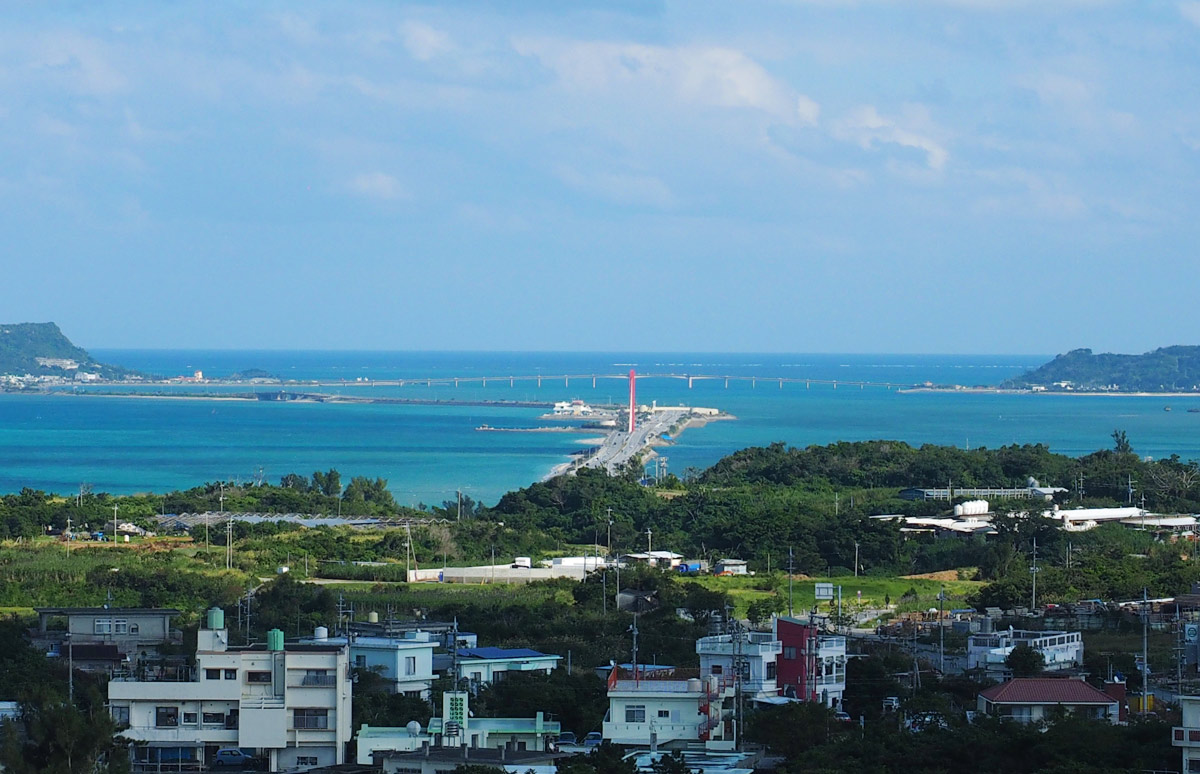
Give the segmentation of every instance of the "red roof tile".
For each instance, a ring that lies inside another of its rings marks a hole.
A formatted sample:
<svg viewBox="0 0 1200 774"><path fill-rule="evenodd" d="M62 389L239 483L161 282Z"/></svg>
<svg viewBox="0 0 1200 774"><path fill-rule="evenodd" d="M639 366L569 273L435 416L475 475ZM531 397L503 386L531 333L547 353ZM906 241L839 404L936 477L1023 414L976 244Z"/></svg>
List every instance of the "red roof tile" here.
<svg viewBox="0 0 1200 774"><path fill-rule="evenodd" d="M1015 678L1004 683L984 690L979 694L994 703L1033 704L1037 703L1050 704L1106 704L1115 702L1116 700L1082 680L1069 678Z"/></svg>

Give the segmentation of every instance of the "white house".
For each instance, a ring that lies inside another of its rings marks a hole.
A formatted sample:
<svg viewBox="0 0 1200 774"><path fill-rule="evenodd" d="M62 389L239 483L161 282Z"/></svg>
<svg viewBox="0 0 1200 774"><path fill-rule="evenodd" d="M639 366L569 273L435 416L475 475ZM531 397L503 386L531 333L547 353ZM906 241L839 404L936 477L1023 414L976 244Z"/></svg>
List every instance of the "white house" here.
<svg viewBox="0 0 1200 774"><path fill-rule="evenodd" d="M365 636L359 635L329 637L326 627L317 627L314 637L304 640L309 643L348 646L352 667L375 671L389 683L392 692L422 698L429 698L431 685L434 679L434 650L440 643L433 633L418 631L407 631L400 637Z"/></svg>
<svg viewBox="0 0 1200 774"><path fill-rule="evenodd" d="M469 694L464 691L445 691L443 695L442 716L430 718L424 727L415 719L403 727L374 727L363 725L356 736L358 764L370 765L374 755L382 751L407 752L432 748L460 747L502 749L523 752L550 752L560 732L560 722L546 720L540 711L534 718L474 718L469 709Z"/></svg>
<svg viewBox="0 0 1200 774"><path fill-rule="evenodd" d="M129 726L121 733L132 741L134 771L159 771L163 763L175 766L207 765L219 748L236 747L252 750L264 759L270 772L293 771L344 763L346 747L351 738L351 704L352 682L348 646L313 643L284 643L282 632L272 629L265 646L230 647L221 609L210 609L206 627L199 631L194 668L156 671L135 670L127 675L116 674L108 685L110 710L116 722Z"/></svg>
<svg viewBox="0 0 1200 774"><path fill-rule="evenodd" d="M468 681L474 687L502 680L507 674L515 672L550 674L561 659L559 655L546 654L528 648L508 649L493 647L479 647L475 648L460 648L457 652L457 679Z"/></svg>
<svg viewBox="0 0 1200 774"><path fill-rule="evenodd" d="M978 696L978 710L986 714L1003 717L1019 722L1030 723L1053 720L1058 712L1116 723L1124 720L1123 703L1126 685L1122 682L1106 682L1105 692L1093 687L1080 678L1017 678L981 691Z"/></svg>
<svg viewBox="0 0 1200 774"><path fill-rule="evenodd" d="M614 669L608 687L609 709L603 723L603 739L617 744L677 748L701 744L710 749L732 748L731 726L727 721L732 715L732 676L683 679L621 679Z"/></svg>
<svg viewBox="0 0 1200 774"><path fill-rule="evenodd" d="M1015 630L1010 627L1007 631L974 634L968 637L967 660L967 670L980 669L993 673L1002 674L1007 672L1006 658L1018 644L1025 644L1043 655L1045 671L1054 671L1073 668L1083 665L1084 648L1080 632Z"/></svg>
<svg viewBox="0 0 1200 774"><path fill-rule="evenodd" d="M779 694L777 679L777 661L782 651L782 644L773 634L764 632L747 632L741 641L734 635L716 635L699 638L696 643L696 651L700 658L700 675L713 675L723 677L735 675L734 662L740 659L743 664L742 687L743 695L749 699L773 697Z"/></svg>

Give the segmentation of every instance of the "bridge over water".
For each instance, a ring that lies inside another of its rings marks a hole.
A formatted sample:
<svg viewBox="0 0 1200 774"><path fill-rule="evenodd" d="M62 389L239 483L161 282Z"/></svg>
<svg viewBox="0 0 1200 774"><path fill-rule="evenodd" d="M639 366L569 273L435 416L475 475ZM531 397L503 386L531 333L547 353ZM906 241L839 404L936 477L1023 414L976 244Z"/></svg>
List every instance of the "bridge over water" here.
<svg viewBox="0 0 1200 774"><path fill-rule="evenodd" d="M632 377L627 373L609 374L587 374L480 376L400 378L372 380L368 382L334 381L318 381L319 386L343 386L349 384L367 384L385 386L443 386L480 385L486 388L489 384L514 386L518 383L535 383L540 388L544 382L551 384L562 384L569 387L572 381L590 383L594 389L600 380L614 380L628 383ZM783 388L785 384L803 384L806 389L814 385L826 385L834 388L843 387L901 389L916 386L911 383L901 383L874 381L817 379L798 377L677 373L638 373L635 381L668 379L686 381L689 389L698 381L711 381L722 382L727 389L731 382L745 382L755 389L760 383L765 387Z"/></svg>

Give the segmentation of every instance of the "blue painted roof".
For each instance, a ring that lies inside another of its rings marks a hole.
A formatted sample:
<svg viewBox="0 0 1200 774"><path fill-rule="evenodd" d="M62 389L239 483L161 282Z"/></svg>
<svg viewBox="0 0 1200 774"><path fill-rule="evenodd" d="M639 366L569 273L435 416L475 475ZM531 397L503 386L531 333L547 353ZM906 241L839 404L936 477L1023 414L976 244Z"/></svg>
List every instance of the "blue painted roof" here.
<svg viewBox="0 0 1200 774"><path fill-rule="evenodd" d="M511 659L537 657L545 657L549 655L538 651L526 648L508 649L493 647L479 647L475 648L458 649L458 656L466 658L493 659Z"/></svg>

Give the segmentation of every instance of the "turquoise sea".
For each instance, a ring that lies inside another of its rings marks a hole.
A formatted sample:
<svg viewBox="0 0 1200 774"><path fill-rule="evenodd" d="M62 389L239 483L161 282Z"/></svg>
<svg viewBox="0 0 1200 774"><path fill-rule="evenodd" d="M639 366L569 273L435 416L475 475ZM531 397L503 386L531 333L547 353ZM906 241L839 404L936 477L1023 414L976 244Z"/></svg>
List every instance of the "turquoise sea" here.
<svg viewBox="0 0 1200 774"><path fill-rule="evenodd" d="M685 432L664 453L671 471L706 467L736 449L779 441L800 445L881 438L972 447L1041 442L1062 453L1076 455L1111 446L1111 431L1124 428L1139 454L1200 459L1200 416L1185 409L1200 406L1200 397L1053 396L964 393L905 393L884 388L769 382L770 377L848 381L992 385L1048 360L1050 356L820 355L665 353L445 353L95 350L97 359L160 375L185 375L198 369L215 378L255 367L288 379L336 380L338 386L319 389L354 394L433 399L622 402L628 389L624 380L584 378L510 384L504 376L651 373L757 376L760 382L696 380L690 390L683 379L647 378L638 380L638 401L716 407L738 418ZM537 481L592 435L478 432L476 426L525 427L537 426L540 409L498 406L362 405L0 394L0 493L28 486L58 492L76 491L83 481L100 491L126 493L184 488L215 479L252 479L260 468L271 481L287 473L337 468L345 475L383 476L401 503L452 501L457 489L490 504L506 491ZM486 385L377 387L361 380L454 377L500 377Z"/></svg>

